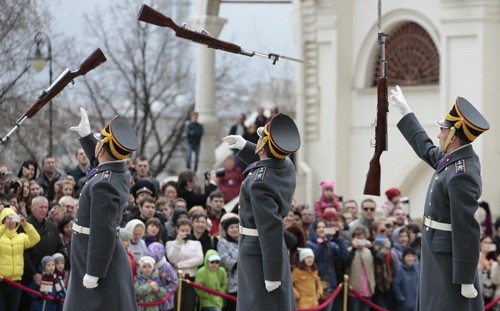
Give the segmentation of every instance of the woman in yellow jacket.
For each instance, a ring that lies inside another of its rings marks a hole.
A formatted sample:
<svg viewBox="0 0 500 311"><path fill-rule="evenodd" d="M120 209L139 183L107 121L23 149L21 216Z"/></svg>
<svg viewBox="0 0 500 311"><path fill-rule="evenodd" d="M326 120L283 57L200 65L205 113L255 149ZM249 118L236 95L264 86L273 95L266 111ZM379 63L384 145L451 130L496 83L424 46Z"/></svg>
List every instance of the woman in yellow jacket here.
<svg viewBox="0 0 500 311"><path fill-rule="evenodd" d="M37 244L40 240L40 236L36 230L23 216L17 215L13 209L9 208L4 208L0 213L0 280L4 277L17 282L20 282L23 273L24 265L24 250ZM0 282L0 310L18 310L21 296L21 290L3 282ZM16 233L20 223L23 227L26 233Z"/></svg>

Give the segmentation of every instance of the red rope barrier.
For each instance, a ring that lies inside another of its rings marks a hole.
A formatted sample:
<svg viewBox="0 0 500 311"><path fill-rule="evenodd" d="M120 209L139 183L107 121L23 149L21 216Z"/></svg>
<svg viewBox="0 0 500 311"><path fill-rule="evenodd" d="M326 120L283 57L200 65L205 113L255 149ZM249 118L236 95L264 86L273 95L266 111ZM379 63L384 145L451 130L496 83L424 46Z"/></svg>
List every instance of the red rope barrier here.
<svg viewBox="0 0 500 311"><path fill-rule="evenodd" d="M350 286L350 291L360 300L366 304L367 304L373 308L380 311L390 311L377 305L367 299L358 292L352 288Z"/></svg>
<svg viewBox="0 0 500 311"><path fill-rule="evenodd" d="M150 302L136 302L137 306L145 307L150 306L156 306L164 303L165 302L175 294L176 290L169 293L165 296L159 300Z"/></svg>
<svg viewBox="0 0 500 311"><path fill-rule="evenodd" d="M193 287L197 288L215 295L223 297L229 299L233 301L237 301L237 299L236 297L229 294L218 291L204 286L189 280L184 280L188 283L187 284Z"/></svg>
<svg viewBox="0 0 500 311"><path fill-rule="evenodd" d="M320 305L312 308L300 309L295 310L297 311L318 311L323 309L329 305L338 295L342 289L343 285L341 284L340 283L332 294L329 299L328 299Z"/></svg>
<svg viewBox="0 0 500 311"><path fill-rule="evenodd" d="M38 291L22 285L5 277L3 277L3 281L8 284L12 286L16 287L26 292L34 295L39 298L46 300L52 301L55 299L54 296L48 295L43 294ZM161 299L156 301L150 302L137 302L137 305L146 307L147 306L154 306L162 304L175 294L175 290ZM60 299L60 302L63 303L65 299Z"/></svg>
<svg viewBox="0 0 500 311"><path fill-rule="evenodd" d="M40 292L30 288L22 285L5 277L2 278L3 282L4 282L20 289L24 291L34 295L39 298L52 301L55 299L54 296L43 294ZM60 299L61 304L63 301L64 303L64 299Z"/></svg>
<svg viewBox="0 0 500 311"><path fill-rule="evenodd" d="M497 297L492 301L485 305L484 309L485 311L490 309L496 304L500 301L500 296L498 297Z"/></svg>

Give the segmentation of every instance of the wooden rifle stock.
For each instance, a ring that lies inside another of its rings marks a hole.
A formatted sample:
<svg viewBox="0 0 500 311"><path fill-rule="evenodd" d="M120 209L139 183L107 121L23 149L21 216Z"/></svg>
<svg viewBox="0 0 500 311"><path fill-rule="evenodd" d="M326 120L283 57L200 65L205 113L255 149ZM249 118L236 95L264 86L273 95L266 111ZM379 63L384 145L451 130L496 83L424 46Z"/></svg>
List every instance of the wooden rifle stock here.
<svg viewBox="0 0 500 311"><path fill-rule="evenodd" d="M74 71L70 71L67 69L60 75L52 85L39 96L38 100L33 103L27 111L25 115L29 118L33 117L43 106L58 94L71 82L77 77L81 75L84 75L106 61L106 58L102 51L98 48L88 57L81 64L78 70Z"/></svg>
<svg viewBox="0 0 500 311"><path fill-rule="evenodd" d="M375 149L374 154L369 164L369 169L367 176L363 193L367 195L373 195L380 196L380 191L381 169L380 158L383 151L387 151L387 124L388 102L388 96L387 77L380 77L377 82L377 112L375 134Z"/></svg>
<svg viewBox="0 0 500 311"><path fill-rule="evenodd" d="M82 62L79 69L75 71L70 71L69 69L65 69L61 75L50 85L48 89L44 90L38 98L16 122L15 126L9 131L5 137L1 138L0 145L0 150L2 150L11 140L10 136L18 129L25 120L32 117L47 103L64 89L75 78L81 75L84 75L106 61L106 58L101 50L98 48L88 57Z"/></svg>
<svg viewBox="0 0 500 311"><path fill-rule="evenodd" d="M143 4L138 15L138 20L144 22L162 27L168 27L175 31L177 37L179 37L193 41L207 46L214 49L218 49L237 54L246 54L246 51L243 51L241 47L235 44L217 39L205 33L195 31L179 26L172 21L172 19L153 9L145 4Z"/></svg>

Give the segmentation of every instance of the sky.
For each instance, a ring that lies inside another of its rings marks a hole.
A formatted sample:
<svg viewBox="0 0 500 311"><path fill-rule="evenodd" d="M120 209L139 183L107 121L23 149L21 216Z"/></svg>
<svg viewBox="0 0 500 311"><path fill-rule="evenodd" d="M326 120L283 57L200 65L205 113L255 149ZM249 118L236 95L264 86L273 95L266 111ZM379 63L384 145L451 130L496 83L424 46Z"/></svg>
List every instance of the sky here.
<svg viewBox="0 0 500 311"><path fill-rule="evenodd" d="M253 4L233 3L221 3L219 16L228 20L218 38L235 43L244 49L266 53L274 53L293 57L297 57L290 21L291 4L269 4L257 3ZM53 16L54 32L75 38L75 43L82 42L83 48L87 38L84 15L91 13L98 9L103 10L109 10L109 4L116 0L84 0L60 0L48 2L48 7ZM272 64L270 60L254 56L252 60L244 60L258 68ZM289 65L283 65L281 60L273 70L279 72ZM227 56L233 57L248 58L242 55ZM137 1L138 9L144 1ZM174 21L179 25L184 21ZM58 48L53 45L53 50Z"/></svg>

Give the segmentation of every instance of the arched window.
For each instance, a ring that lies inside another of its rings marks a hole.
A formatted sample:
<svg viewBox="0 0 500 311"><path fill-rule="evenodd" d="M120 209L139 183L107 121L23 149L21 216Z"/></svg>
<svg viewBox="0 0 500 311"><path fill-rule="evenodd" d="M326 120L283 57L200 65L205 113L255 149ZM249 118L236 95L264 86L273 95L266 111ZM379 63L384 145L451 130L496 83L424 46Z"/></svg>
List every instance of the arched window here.
<svg viewBox="0 0 500 311"><path fill-rule="evenodd" d="M415 22L407 22L397 28L387 37L386 43L387 76L389 85L421 85L438 84L440 70L439 55L436 46L427 32ZM375 75L373 81L372 86L376 86L377 80L380 75L380 50L378 51L375 68Z"/></svg>

